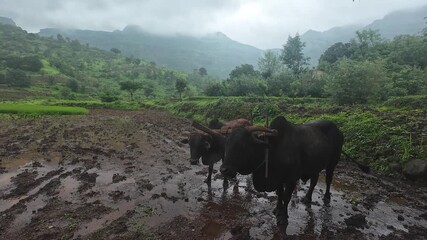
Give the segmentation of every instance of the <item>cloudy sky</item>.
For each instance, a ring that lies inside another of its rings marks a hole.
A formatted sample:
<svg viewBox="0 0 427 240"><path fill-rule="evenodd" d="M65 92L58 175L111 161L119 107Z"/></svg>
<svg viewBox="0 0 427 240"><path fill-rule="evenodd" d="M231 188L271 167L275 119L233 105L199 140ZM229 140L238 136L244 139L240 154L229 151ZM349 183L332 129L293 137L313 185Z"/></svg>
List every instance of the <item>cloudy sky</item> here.
<svg viewBox="0 0 427 240"><path fill-rule="evenodd" d="M171 34L178 33L198 35L214 32L223 32L232 39L264 49L283 46L288 36L298 32L301 34L310 29L322 31L332 27L353 24L365 24L382 17L386 14L396 10L417 7L427 5L427 0L262 0L36 0L0 0L0 16L12 18L19 26L30 32L38 32L40 28L55 27L61 27L110 31L123 29L127 25L138 25L150 32L162 34Z"/></svg>

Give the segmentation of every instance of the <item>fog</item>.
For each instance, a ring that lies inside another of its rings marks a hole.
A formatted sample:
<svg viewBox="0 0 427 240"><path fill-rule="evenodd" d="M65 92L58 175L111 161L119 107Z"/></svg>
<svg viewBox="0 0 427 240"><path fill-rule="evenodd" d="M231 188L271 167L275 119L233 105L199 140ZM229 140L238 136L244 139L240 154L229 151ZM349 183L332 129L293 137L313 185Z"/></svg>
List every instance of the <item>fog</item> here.
<svg viewBox="0 0 427 240"><path fill-rule="evenodd" d="M289 35L301 34L310 29L321 31L337 26L356 24L366 24L396 10L419 7L427 4L427 0L303 0L177 0L173 1L161 0L90 0L86 1L68 0L41 0L37 1L29 0L0 0L0 16L12 18L21 27L30 32L37 32L43 28L52 27L73 28L109 31L120 30L129 25L137 25L150 32L160 34L176 34L201 35L214 32L222 32L234 40L264 49L282 46Z"/></svg>

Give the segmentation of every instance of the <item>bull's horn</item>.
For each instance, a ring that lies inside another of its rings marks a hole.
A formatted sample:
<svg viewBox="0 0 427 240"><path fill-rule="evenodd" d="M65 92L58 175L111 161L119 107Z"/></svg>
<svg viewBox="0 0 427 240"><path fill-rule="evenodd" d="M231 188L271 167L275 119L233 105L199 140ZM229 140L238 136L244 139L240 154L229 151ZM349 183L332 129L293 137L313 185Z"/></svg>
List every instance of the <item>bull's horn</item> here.
<svg viewBox="0 0 427 240"><path fill-rule="evenodd" d="M232 127L228 126L223 126L222 128L221 126L220 133L222 133L220 134L227 135L232 132Z"/></svg>
<svg viewBox="0 0 427 240"><path fill-rule="evenodd" d="M265 134L265 136L277 136L278 134L277 130L268 128L261 126L250 126L252 127L248 127L249 132L264 132Z"/></svg>
<svg viewBox="0 0 427 240"><path fill-rule="evenodd" d="M193 121L192 124L192 126L212 136L215 136L220 135L220 134L201 124L195 121Z"/></svg>

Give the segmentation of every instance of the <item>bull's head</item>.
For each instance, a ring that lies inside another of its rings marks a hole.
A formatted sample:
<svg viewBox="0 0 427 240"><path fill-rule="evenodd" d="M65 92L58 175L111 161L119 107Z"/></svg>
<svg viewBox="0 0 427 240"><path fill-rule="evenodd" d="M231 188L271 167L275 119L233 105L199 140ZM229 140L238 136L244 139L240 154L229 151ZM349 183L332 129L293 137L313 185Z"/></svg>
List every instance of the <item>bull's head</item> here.
<svg viewBox="0 0 427 240"><path fill-rule="evenodd" d="M208 135L201 133L194 133L190 135L189 140L190 150L190 154L191 158L190 159L190 163L193 165L197 165L199 161L200 158L205 155L210 151L212 143L212 138Z"/></svg>
<svg viewBox="0 0 427 240"><path fill-rule="evenodd" d="M222 174L229 177L234 177L237 172L244 175L252 173L264 160L265 150L268 146L268 138L277 135L277 131L263 127L255 126L250 126L248 127L239 127L232 130L227 139L225 150L225 159L220 169Z"/></svg>

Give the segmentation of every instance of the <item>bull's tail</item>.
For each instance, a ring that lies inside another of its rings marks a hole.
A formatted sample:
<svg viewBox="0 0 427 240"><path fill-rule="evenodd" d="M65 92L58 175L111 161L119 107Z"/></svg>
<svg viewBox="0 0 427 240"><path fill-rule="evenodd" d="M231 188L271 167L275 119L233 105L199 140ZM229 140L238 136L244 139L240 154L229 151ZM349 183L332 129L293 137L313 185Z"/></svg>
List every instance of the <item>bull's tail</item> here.
<svg viewBox="0 0 427 240"><path fill-rule="evenodd" d="M370 173L370 167L366 165L362 164L358 162L353 158L348 155L345 151L342 151L342 154L352 162L356 164L361 170L362 171L365 173Z"/></svg>

